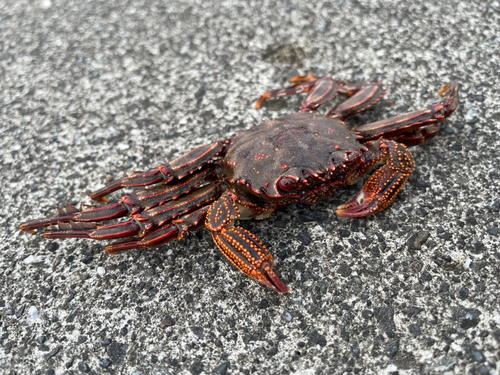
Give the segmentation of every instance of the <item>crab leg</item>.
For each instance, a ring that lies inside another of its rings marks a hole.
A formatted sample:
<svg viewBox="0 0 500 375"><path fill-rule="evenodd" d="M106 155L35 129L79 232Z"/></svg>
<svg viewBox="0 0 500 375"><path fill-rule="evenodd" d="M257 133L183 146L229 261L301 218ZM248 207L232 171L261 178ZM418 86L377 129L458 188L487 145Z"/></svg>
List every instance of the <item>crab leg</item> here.
<svg viewBox="0 0 500 375"><path fill-rule="evenodd" d="M288 287L279 277L274 268L273 258L267 249L257 237L243 228L234 226L234 221L241 216L241 207L237 202L237 198L233 193L226 191L220 198L211 205L208 211L205 223L207 227L212 233L214 241L219 249L231 263L248 276L256 280L270 288L280 293L285 293L289 291Z"/></svg>
<svg viewBox="0 0 500 375"><path fill-rule="evenodd" d="M329 112L326 117L335 118L344 121L345 119L369 108L375 104L386 94L388 90L383 88L381 83L377 82L373 82L368 84L351 84L345 85L341 91L342 94L353 95L350 98L340 104Z"/></svg>
<svg viewBox="0 0 500 375"><path fill-rule="evenodd" d="M148 248L160 246L175 239L179 240L185 237L188 233L193 231L203 225L206 214L210 206L207 205L195 211L182 216L174 221L173 219L172 224L164 226L146 235L138 240L132 240L113 244L106 246L106 252L110 254L116 254L122 251L137 248Z"/></svg>
<svg viewBox="0 0 500 375"><path fill-rule="evenodd" d="M409 146L420 144L433 137L438 133L441 123L458 107L459 93L459 85L457 81L452 81L445 86L439 93L442 97L441 101L430 105L425 108L417 110L411 112L358 127L352 130L362 137L361 142L376 139L382 137L386 139L394 139Z"/></svg>
<svg viewBox="0 0 500 375"><path fill-rule="evenodd" d="M295 83L291 86L286 88L267 91L261 95L255 106L258 110L267 99L272 98L309 92L310 93L303 103L301 108L301 112L314 110L321 105L333 99L337 94L341 83L330 77L324 77L320 78L315 76L309 75L311 76L303 76L293 77L290 81Z"/></svg>
<svg viewBox="0 0 500 375"><path fill-rule="evenodd" d="M349 217L363 217L374 214L383 210L390 205L409 178L415 167L413 156L406 146L391 140L378 140L365 143L368 150L365 155L366 161L360 169L350 176L349 182L352 183L376 165L380 163L385 163L381 168L376 171L366 182L355 198L337 208L337 213L342 216Z"/></svg>
<svg viewBox="0 0 500 375"><path fill-rule="evenodd" d="M52 239L57 238L86 238L102 240L125 238L133 236L146 237L146 241L132 241L135 245L129 244L126 248L153 246L169 227L174 220L192 211L207 206L219 197L221 193L219 185L212 183L178 199L137 214L132 215L130 219L121 223L99 226L93 223L67 222L56 222L58 229L46 231L43 237ZM180 225L177 229L184 237L185 233L184 226ZM118 250L125 250L122 245ZM115 250L112 246L110 251ZM182 224L182 220L178 223Z"/></svg>
<svg viewBox="0 0 500 375"><path fill-rule="evenodd" d="M299 94L306 92L309 92L315 85L315 81L311 82L307 82L293 85L289 87L285 88L267 91L262 94L258 100L255 106L258 110L267 99L285 96Z"/></svg>
<svg viewBox="0 0 500 375"><path fill-rule="evenodd" d="M336 97L338 93L347 95L351 97L330 111L326 117L336 118L342 121L355 114L367 109L376 103L385 95L388 90L382 88L382 83L374 82L367 84L345 84L330 77L318 77L311 75L293 77L290 81L294 83L292 86L281 89L266 91L259 99L256 104L257 110L267 99L278 97L309 92L309 94L302 104L300 112L311 112Z"/></svg>
<svg viewBox="0 0 500 375"><path fill-rule="evenodd" d="M94 200L99 200L106 195L125 187L141 187L156 184L162 182L166 184L176 179L182 179L216 160L225 153L229 140L221 140L214 143L201 146L189 152L169 163L158 166L156 171L146 172L136 172L92 193L90 197Z"/></svg>
<svg viewBox="0 0 500 375"><path fill-rule="evenodd" d="M439 132L441 123L437 122L436 123L422 127L417 130L403 134L394 138L394 140L407 146L420 145L436 136Z"/></svg>
<svg viewBox="0 0 500 375"><path fill-rule="evenodd" d="M213 170L208 169L187 178L180 180L172 184L162 185L125 196L117 203L82 211L67 203L65 209L58 208L58 216L37 220L27 223L21 225L21 231L31 231L38 228L70 222L99 222L118 218L126 216L130 216L155 207L176 199L181 196L186 194L197 188L204 183L215 180Z"/></svg>

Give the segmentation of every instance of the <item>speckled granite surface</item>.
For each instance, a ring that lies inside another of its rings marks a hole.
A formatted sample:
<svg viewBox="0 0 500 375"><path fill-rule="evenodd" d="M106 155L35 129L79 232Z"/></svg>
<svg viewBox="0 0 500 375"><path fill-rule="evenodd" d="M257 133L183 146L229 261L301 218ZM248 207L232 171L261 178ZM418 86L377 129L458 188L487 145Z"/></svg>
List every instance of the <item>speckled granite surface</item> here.
<svg viewBox="0 0 500 375"><path fill-rule="evenodd" d="M500 370L500 218L500 93L499 89L500 5L499 1L263 1L0 1L0 132L1 216L0 375L11 374L397 374L499 374ZM207 231L157 249L107 256L102 243L79 240L53 241L18 232L20 222L55 213L54 206L88 201L88 193L103 186L109 176L120 177L126 172L151 168L202 144L232 135L261 121L297 110L302 97L271 101L258 112L252 106L265 89L282 87L290 76L307 73L329 75L348 81L382 81L391 91L377 107L349 121L351 125L388 117L427 105L445 83L455 78L462 83L461 104L436 139L412 150L418 168L398 199L387 211L364 220L349 220L337 217L333 208L351 198L360 186L340 189L336 196L313 207L290 206L265 221L243 223L269 246L282 277L292 288L288 295L279 295L246 278L222 258Z"/></svg>

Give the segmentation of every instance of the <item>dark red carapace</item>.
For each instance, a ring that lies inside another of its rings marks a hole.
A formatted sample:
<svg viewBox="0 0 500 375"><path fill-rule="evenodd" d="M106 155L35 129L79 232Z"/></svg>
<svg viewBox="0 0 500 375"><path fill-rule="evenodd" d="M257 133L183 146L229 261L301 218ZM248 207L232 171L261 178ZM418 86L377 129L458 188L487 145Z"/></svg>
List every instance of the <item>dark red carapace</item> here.
<svg viewBox="0 0 500 375"><path fill-rule="evenodd" d="M339 215L350 217L362 217L382 211L391 203L407 181L415 167L413 157L407 147L424 143L438 133L442 122L458 107L458 82L451 82L441 90L442 100L424 108L391 118L349 129L344 124L345 119L370 107L381 99L386 92L380 83L346 84L327 77L301 76L292 78L293 85L287 88L265 92L256 103L258 109L266 99L301 93L308 93L299 112L266 122L239 133L235 137L199 147L171 162L162 165L150 172L132 174L93 193L90 198L106 203L104 196L124 187L149 187L135 193L122 197L119 202L81 211L68 204L53 217L32 221L21 225L21 230L29 232L46 226L45 238L86 238L118 241L105 247L108 253L116 253L130 249L156 247L176 239L181 239L188 233L204 225L210 230L217 246L230 262L247 275L280 293L288 292L289 288L280 278L275 270L272 256L258 238L248 231L234 224L237 219L266 218L279 208L297 202L313 204L332 195L339 186L353 183L380 164L354 199L336 209ZM333 99L339 93L349 97L323 117L313 114L317 108ZM126 218L115 223L101 223L121 218Z"/></svg>

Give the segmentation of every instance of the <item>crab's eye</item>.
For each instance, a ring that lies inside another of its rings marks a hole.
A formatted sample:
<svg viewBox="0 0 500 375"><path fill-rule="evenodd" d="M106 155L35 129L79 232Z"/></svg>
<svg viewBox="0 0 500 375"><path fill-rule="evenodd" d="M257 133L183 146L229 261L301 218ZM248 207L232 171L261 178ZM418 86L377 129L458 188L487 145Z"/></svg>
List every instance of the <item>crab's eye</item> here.
<svg viewBox="0 0 500 375"><path fill-rule="evenodd" d="M285 176L286 177L281 177L278 183L279 188L284 191L288 192L293 191L297 189L298 183L294 178Z"/></svg>

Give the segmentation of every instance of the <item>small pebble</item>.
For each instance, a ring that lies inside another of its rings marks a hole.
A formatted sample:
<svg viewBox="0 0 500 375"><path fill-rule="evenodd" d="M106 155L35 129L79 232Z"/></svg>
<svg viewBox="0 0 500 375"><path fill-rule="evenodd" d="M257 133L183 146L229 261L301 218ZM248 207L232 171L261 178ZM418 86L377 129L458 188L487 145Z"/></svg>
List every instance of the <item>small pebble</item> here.
<svg viewBox="0 0 500 375"><path fill-rule="evenodd" d="M411 325L409 328L410 333L415 336L417 336L421 334L421 330L419 326L417 325Z"/></svg>
<svg viewBox="0 0 500 375"><path fill-rule="evenodd" d="M423 266L423 262L420 260L415 260L410 266L411 271L414 273L418 273L422 270Z"/></svg>
<svg viewBox="0 0 500 375"><path fill-rule="evenodd" d="M344 238L346 238L350 237L350 233L351 234L349 230L341 230L340 232L340 236Z"/></svg>
<svg viewBox="0 0 500 375"><path fill-rule="evenodd" d="M167 317L161 322L160 327L160 328L164 329L171 326L176 325L171 317Z"/></svg>
<svg viewBox="0 0 500 375"><path fill-rule="evenodd" d="M39 314L37 308L35 306L31 306L28 311L28 314L31 319L35 319L39 318Z"/></svg>
<svg viewBox="0 0 500 375"><path fill-rule="evenodd" d="M395 357L399 349L399 343L395 342L395 343L388 345L386 349L386 355L391 358Z"/></svg>
<svg viewBox="0 0 500 375"><path fill-rule="evenodd" d="M277 354L278 350L276 347L274 347L270 349L267 353L267 355L271 357Z"/></svg>
<svg viewBox="0 0 500 375"><path fill-rule="evenodd" d="M106 274L104 273L106 272L104 267L97 267L97 274L102 275Z"/></svg>
<svg viewBox="0 0 500 375"><path fill-rule="evenodd" d="M268 301L266 299L262 299L259 303L259 307L260 309L264 309L268 307Z"/></svg>
<svg viewBox="0 0 500 375"><path fill-rule="evenodd" d="M489 375L490 373L488 366L484 365L482 365L479 369L479 373L482 375Z"/></svg>
<svg viewBox="0 0 500 375"><path fill-rule="evenodd" d="M292 316L289 312L285 312L283 315L283 316L285 320L285 321L289 322L292 321L293 317Z"/></svg>
<svg viewBox="0 0 500 375"><path fill-rule="evenodd" d="M352 346L351 350L353 354L355 357L359 357L360 353L360 351L358 347L354 346Z"/></svg>
<svg viewBox="0 0 500 375"><path fill-rule="evenodd" d="M230 366L230 362L225 362L217 366L214 370L215 373L219 375L226 375L229 367Z"/></svg>
<svg viewBox="0 0 500 375"><path fill-rule="evenodd" d="M461 300L465 300L468 296L469 295L469 291L468 289L464 287L465 288L461 288L459 292L459 297Z"/></svg>
<svg viewBox="0 0 500 375"><path fill-rule="evenodd" d="M484 362L486 360L484 355L479 351L474 351L472 354L473 357L476 362Z"/></svg>
<svg viewBox="0 0 500 375"><path fill-rule="evenodd" d="M82 344L86 342L89 339L87 338L89 337L85 336L80 335L77 340L78 344Z"/></svg>
<svg viewBox="0 0 500 375"><path fill-rule="evenodd" d="M480 312L478 310L474 311L476 309L470 309L471 311L467 312L464 319L462 319L460 323L460 327L463 329L468 329L474 327L478 325L480 321L480 317L479 316Z"/></svg>
<svg viewBox="0 0 500 375"><path fill-rule="evenodd" d="M78 369L82 372L86 373L90 372L90 368L86 363L82 362L80 362L78 366Z"/></svg>
<svg viewBox="0 0 500 375"><path fill-rule="evenodd" d="M111 361L109 358L101 358L99 362L99 364L102 368L106 368L110 366L112 362Z"/></svg>
<svg viewBox="0 0 500 375"><path fill-rule="evenodd" d="M32 255L28 256L27 258L25 258L23 262L27 264L28 264L32 263L36 261L36 258Z"/></svg>
<svg viewBox="0 0 500 375"><path fill-rule="evenodd" d="M495 228L491 228L488 232L490 234L494 236L497 236L500 230L498 227L493 227Z"/></svg>
<svg viewBox="0 0 500 375"><path fill-rule="evenodd" d="M312 240L310 236L306 233L304 232L302 232L297 235L297 239L305 245L307 245L306 246L310 244Z"/></svg>
<svg viewBox="0 0 500 375"><path fill-rule="evenodd" d="M421 247L428 239L430 235L430 233L426 231L421 231L423 232L419 232L414 240L414 244L417 249L421 249Z"/></svg>
<svg viewBox="0 0 500 375"><path fill-rule="evenodd" d="M471 122L478 117L479 113L477 110L473 109L469 109L465 116L465 118L467 122Z"/></svg>

